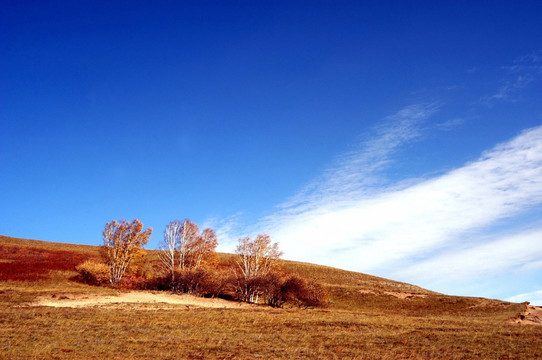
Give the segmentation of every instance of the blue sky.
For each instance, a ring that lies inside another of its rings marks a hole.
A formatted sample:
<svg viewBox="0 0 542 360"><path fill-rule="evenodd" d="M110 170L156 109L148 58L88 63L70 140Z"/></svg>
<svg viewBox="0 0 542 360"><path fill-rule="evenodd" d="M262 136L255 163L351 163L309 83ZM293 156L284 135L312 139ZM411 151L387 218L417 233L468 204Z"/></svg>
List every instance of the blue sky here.
<svg viewBox="0 0 542 360"><path fill-rule="evenodd" d="M0 22L0 234L53 241L100 245L103 225L113 219L139 219L155 230L148 247L155 249L169 220L188 218L218 231L221 251L232 251L239 237L265 232L281 244L285 258L335 266L404 281L446 293L542 303L542 10L539 1L435 1L187 2L77 2L3 1Z"/></svg>

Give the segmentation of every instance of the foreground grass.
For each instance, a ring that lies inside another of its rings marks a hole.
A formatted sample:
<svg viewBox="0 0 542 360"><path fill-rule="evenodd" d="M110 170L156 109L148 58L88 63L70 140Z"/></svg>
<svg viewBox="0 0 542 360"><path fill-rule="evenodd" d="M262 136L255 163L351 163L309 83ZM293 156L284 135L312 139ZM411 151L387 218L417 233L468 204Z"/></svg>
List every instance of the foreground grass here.
<svg viewBox="0 0 542 360"><path fill-rule="evenodd" d="M542 356L542 328L507 324L494 316L465 318L452 315L428 316L411 316L387 314L371 314L341 310L261 309L190 309L162 310L152 307L148 310L125 308L119 309L94 307L82 309L35 307L17 307L14 303L0 309L0 357L10 359L71 359L76 358L97 359L101 358L120 359L193 359L216 358L231 359L276 358L293 359L312 358L340 359L349 358L363 359L378 358L464 359L473 358L502 359L534 359ZM14 300L13 295L17 290L2 290L5 304Z"/></svg>
<svg viewBox="0 0 542 360"><path fill-rule="evenodd" d="M286 262L285 270L318 280L329 288L330 306L324 309L274 309L266 307L251 309L211 309L180 306L164 311L159 304L140 306L73 308L55 308L27 306L39 297L66 294L114 294L120 290L88 286L72 281L75 272L68 270L48 271L46 277L32 280L0 279L0 359L275 359L523 359L542 359L542 326L510 324L507 320L522 311L526 305L477 298L453 297L435 293L411 285L361 274L307 264ZM77 247L38 244L40 249L77 252ZM409 292L420 296L404 299L394 296L393 291ZM86 246L81 252L95 257L96 250ZM16 246L16 240L11 240L3 246ZM14 261L23 257L11 252ZM32 248L33 243L24 242L24 246ZM30 250L32 256L44 255Z"/></svg>

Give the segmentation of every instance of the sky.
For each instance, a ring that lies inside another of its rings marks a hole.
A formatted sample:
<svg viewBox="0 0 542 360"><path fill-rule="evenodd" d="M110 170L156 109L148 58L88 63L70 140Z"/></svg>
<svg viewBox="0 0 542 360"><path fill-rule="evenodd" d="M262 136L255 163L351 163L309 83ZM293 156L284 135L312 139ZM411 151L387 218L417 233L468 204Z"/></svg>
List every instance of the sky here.
<svg viewBox="0 0 542 360"><path fill-rule="evenodd" d="M542 304L542 3L538 1L112 1L1 1L0 26L0 234L48 241L101 245L103 228L108 221L137 218L155 230L146 248L156 249L168 222L186 218L217 231L220 251L232 252L240 237L268 233L284 252L284 258L332 266L407 282L446 294L476 296Z"/></svg>

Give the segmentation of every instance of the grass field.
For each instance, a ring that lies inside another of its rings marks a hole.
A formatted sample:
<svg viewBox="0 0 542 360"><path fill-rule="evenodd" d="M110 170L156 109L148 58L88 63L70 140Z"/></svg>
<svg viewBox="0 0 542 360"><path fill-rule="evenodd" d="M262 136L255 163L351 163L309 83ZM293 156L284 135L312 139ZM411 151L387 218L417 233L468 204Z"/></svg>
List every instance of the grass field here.
<svg viewBox="0 0 542 360"><path fill-rule="evenodd" d="M275 359L533 359L542 358L542 325L512 324L509 319L517 316L527 305L477 298L446 296L411 285L371 276L322 266L293 262L283 262L282 270L316 280L325 285L329 293L329 306L321 309L273 308L262 306L246 308L219 309L199 307L174 306L166 309L160 303L114 306L96 306L77 308L56 308L44 306L29 306L40 298L78 295L93 296L118 294L120 290L85 285L74 281L74 266L86 259L99 256L97 247L41 242L0 236L0 359ZM221 253L219 260L224 264L231 255Z"/></svg>

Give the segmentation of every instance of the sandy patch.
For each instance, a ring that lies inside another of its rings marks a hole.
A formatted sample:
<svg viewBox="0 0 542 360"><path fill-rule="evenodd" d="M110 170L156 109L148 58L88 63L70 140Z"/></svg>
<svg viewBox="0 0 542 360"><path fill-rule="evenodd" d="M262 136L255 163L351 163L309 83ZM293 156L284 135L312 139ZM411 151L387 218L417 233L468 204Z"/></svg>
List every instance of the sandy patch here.
<svg viewBox="0 0 542 360"><path fill-rule="evenodd" d="M427 294L423 294L408 292L396 292L388 291L376 292L372 290L365 289L361 289L357 291L362 294L383 295L393 296L394 297L405 300L405 299L420 298L425 298L429 296Z"/></svg>
<svg viewBox="0 0 542 360"><path fill-rule="evenodd" d="M542 307L527 305L525 310L516 317L510 320L511 322L521 324L542 325Z"/></svg>
<svg viewBox="0 0 542 360"><path fill-rule="evenodd" d="M384 294L395 297L401 299L423 298L425 298L429 296L426 294L420 294L408 292L396 292L384 291Z"/></svg>
<svg viewBox="0 0 542 360"><path fill-rule="evenodd" d="M112 307L122 307L128 305L138 305L137 308L159 309L183 307L187 309L191 307L220 308L238 308L251 307L256 306L250 304L213 298L213 299L204 298L183 294L176 294L159 292L135 291L131 291L115 295L66 294L54 294L39 298L31 306L70 307L74 308L83 307L103 306Z"/></svg>

